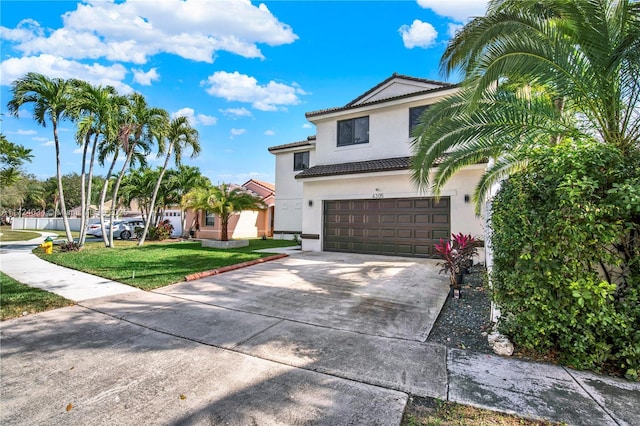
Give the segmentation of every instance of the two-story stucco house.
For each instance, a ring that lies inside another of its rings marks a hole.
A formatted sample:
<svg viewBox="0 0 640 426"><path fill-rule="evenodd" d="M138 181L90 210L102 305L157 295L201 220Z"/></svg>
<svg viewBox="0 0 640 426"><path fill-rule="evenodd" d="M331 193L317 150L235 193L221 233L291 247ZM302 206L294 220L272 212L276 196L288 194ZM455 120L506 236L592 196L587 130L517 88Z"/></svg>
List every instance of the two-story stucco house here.
<svg viewBox="0 0 640 426"><path fill-rule="evenodd" d="M479 164L465 168L452 177L437 202L430 193L421 193L410 179L411 130L424 108L459 89L451 84L395 74L344 106L306 113L306 118L316 126L316 135L303 141L270 147L269 151L276 156L276 172L275 237L298 233L302 237L302 250L364 253L422 257L431 257L434 253L433 245L441 238L448 239L451 233L463 232L481 237L484 232L482 219L475 216L471 197L486 164Z"/></svg>

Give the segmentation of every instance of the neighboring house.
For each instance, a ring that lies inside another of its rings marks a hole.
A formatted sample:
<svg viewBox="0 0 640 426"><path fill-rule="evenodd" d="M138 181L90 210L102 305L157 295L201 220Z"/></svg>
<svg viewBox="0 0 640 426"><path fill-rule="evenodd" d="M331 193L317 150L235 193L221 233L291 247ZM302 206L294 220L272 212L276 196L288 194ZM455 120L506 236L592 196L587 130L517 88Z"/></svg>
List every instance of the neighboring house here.
<svg viewBox="0 0 640 426"><path fill-rule="evenodd" d="M306 113L306 118L316 126L316 136L303 141L270 147L269 151L276 156L276 200L275 237L290 238L298 232L302 239L302 250L331 251L424 257L434 256L433 246L441 238L448 239L451 233L463 232L481 237L484 233L482 219L475 216L471 196L487 164L479 164L465 168L452 177L444 188L438 201L429 194L420 193L410 179L411 131L422 111L429 105L458 90L456 85L395 74L344 106Z"/></svg>
<svg viewBox="0 0 640 426"><path fill-rule="evenodd" d="M262 237L264 236L269 237L273 236L274 224L275 187L273 184L253 179L251 179L240 186L262 198L267 207L262 210L251 210L243 211L230 217L228 228L228 233L229 239L251 238ZM205 239L213 239L220 240L222 231L220 217L210 212L202 211L196 212L189 210L186 216L186 227L194 231L193 237ZM194 223L197 223L199 229L197 231Z"/></svg>

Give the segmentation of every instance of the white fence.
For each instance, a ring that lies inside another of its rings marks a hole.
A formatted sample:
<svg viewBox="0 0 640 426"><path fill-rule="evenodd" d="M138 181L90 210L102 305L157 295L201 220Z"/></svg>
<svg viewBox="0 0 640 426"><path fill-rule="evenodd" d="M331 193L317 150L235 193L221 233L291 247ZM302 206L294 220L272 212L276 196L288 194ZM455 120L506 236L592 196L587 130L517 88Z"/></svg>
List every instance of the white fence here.
<svg viewBox="0 0 640 426"><path fill-rule="evenodd" d="M18 229L49 230L64 231L63 218L26 218L12 217L12 222L11 229ZM182 233L182 227L181 212L179 211L170 211L165 215L165 219L169 219L174 227L174 230L172 234L173 237L179 237ZM80 218L68 218L71 231L80 231ZM99 223L99 219L95 218L88 219L88 224Z"/></svg>
<svg viewBox="0 0 640 426"><path fill-rule="evenodd" d="M23 218L13 217L11 228L14 229L24 229L47 230L64 230L63 218ZM71 218L68 219L71 231L80 231L80 218ZM95 223L99 222L99 219L89 219L89 223Z"/></svg>

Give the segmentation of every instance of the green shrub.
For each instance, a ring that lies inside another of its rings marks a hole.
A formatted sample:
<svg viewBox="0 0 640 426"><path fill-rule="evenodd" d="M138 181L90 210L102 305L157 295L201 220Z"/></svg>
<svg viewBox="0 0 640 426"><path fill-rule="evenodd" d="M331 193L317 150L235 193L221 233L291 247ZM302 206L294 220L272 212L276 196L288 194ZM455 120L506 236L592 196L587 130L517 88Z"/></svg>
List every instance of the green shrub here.
<svg viewBox="0 0 640 426"><path fill-rule="evenodd" d="M565 142L556 147L540 149L530 155L527 169L506 179L494 200L491 220L494 267L492 274L495 300L502 312L500 331L510 336L517 345L538 352L557 352L562 362L578 368L599 370L612 367L623 371L632 379L640 367L640 167L640 155L636 152L622 154L614 148L595 142Z"/></svg>
<svg viewBox="0 0 640 426"><path fill-rule="evenodd" d="M173 225L171 224L169 220L165 220L156 226L149 226L147 237L146 240L157 241L161 241L169 238L174 229ZM136 227L135 229L136 239L141 239L144 229L143 227Z"/></svg>
<svg viewBox="0 0 640 426"><path fill-rule="evenodd" d="M77 252L83 249L82 248L82 247L78 242L74 241L64 241L58 246L60 246L60 250L64 252Z"/></svg>

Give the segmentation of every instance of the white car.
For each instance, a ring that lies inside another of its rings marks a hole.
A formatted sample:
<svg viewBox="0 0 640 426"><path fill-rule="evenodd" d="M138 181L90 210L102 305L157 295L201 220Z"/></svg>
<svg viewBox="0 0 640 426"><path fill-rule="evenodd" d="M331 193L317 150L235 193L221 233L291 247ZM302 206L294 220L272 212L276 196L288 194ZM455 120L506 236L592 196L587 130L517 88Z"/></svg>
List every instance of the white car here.
<svg viewBox="0 0 640 426"><path fill-rule="evenodd" d="M144 227L144 220L137 218L128 218L130 219L115 220L113 223L113 233L115 238L119 238L123 240L127 240L134 236L136 227ZM90 225L87 230L87 235L93 235L97 237L102 237L102 231L99 223ZM105 226L107 234L111 227L111 226L108 222Z"/></svg>

